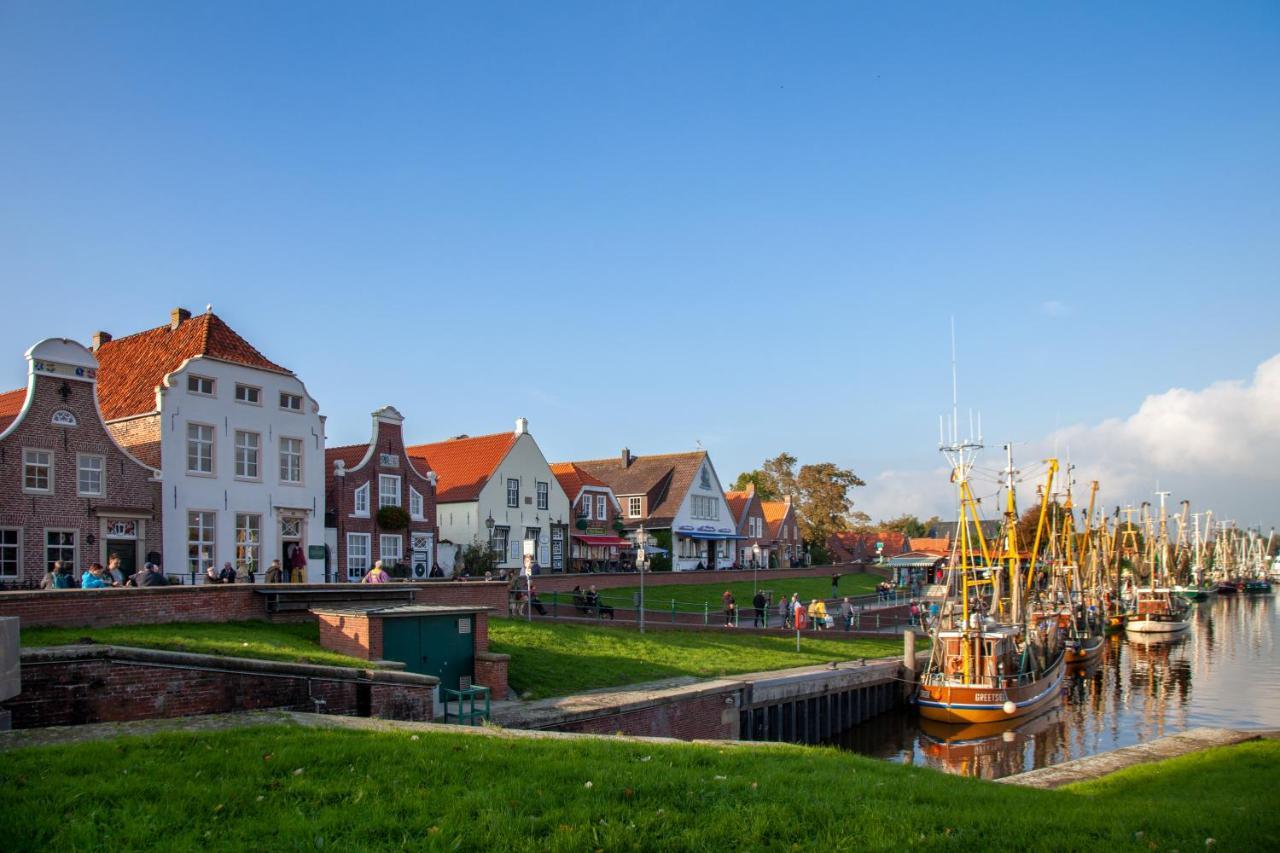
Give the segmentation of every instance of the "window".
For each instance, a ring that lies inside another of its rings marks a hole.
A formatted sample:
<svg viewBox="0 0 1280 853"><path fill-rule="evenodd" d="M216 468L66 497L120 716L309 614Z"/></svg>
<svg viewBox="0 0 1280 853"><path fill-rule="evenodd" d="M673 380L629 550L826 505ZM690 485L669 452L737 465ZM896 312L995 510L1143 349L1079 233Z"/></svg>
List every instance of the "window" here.
<svg viewBox="0 0 1280 853"><path fill-rule="evenodd" d="M17 578L21 565L21 528L2 528L0 532L0 577L7 578Z"/></svg>
<svg viewBox="0 0 1280 853"><path fill-rule="evenodd" d="M510 477L507 481L507 506L512 508L520 506L519 505L520 480Z"/></svg>
<svg viewBox="0 0 1280 853"><path fill-rule="evenodd" d="M53 474L53 452L48 450L26 449L23 453L24 468L23 473L23 490L34 492L52 492Z"/></svg>
<svg viewBox="0 0 1280 853"><path fill-rule="evenodd" d="M302 484L302 439L283 437L280 440L280 479L282 483Z"/></svg>
<svg viewBox="0 0 1280 853"><path fill-rule="evenodd" d="M631 518L637 518L641 517L642 511L642 499L639 497L631 497L628 501L628 516Z"/></svg>
<svg viewBox="0 0 1280 853"><path fill-rule="evenodd" d="M715 520L719 518L720 514L719 510L720 502L718 498L695 495L691 499L691 514L694 518Z"/></svg>
<svg viewBox="0 0 1280 853"><path fill-rule="evenodd" d="M261 529L261 516L256 514L237 514L235 518L235 559L237 567L245 570L256 571L260 563Z"/></svg>
<svg viewBox="0 0 1280 853"><path fill-rule="evenodd" d="M77 562L76 545L76 531L70 530L46 530L46 572L51 570L55 561L62 561L70 567L74 568Z"/></svg>
<svg viewBox="0 0 1280 853"><path fill-rule="evenodd" d="M546 511L549 507L549 483L540 481L536 483L536 497L537 509Z"/></svg>
<svg viewBox="0 0 1280 853"><path fill-rule="evenodd" d="M191 511L188 515L188 571L201 576L208 567L216 564L215 528L217 515L213 512Z"/></svg>
<svg viewBox="0 0 1280 853"><path fill-rule="evenodd" d="M592 514L593 500L592 496L589 494L584 494L581 499L579 513L579 517L586 519L590 519Z"/></svg>
<svg viewBox="0 0 1280 853"><path fill-rule="evenodd" d="M368 516L369 512L369 499L370 487L369 483L365 483L354 491L354 505L353 514L360 516Z"/></svg>
<svg viewBox="0 0 1280 853"><path fill-rule="evenodd" d="M401 535L395 534L391 535L383 534L380 538L380 558L384 564L384 568L388 568L392 565L402 560L404 539Z"/></svg>
<svg viewBox="0 0 1280 853"><path fill-rule="evenodd" d="M238 402L256 405L261 405L261 389L257 387L237 383L235 387L234 399Z"/></svg>
<svg viewBox="0 0 1280 853"><path fill-rule="evenodd" d="M195 375L189 375L187 378L187 388L189 393L205 396L214 396L215 382L212 378Z"/></svg>
<svg viewBox="0 0 1280 853"><path fill-rule="evenodd" d="M104 473L105 459L102 455L82 454L77 454L77 492L79 496L92 497L99 497L104 495Z"/></svg>
<svg viewBox="0 0 1280 853"><path fill-rule="evenodd" d="M409 490L410 496L410 517L416 520L420 520L424 518L424 504L422 496L411 486Z"/></svg>
<svg viewBox="0 0 1280 853"><path fill-rule="evenodd" d="M191 473L212 475L214 468L213 456L214 450L214 428L209 425L190 423L187 428L187 471Z"/></svg>
<svg viewBox="0 0 1280 853"><path fill-rule="evenodd" d="M607 516L607 497L604 495L597 495L596 500L596 516L598 520L606 520Z"/></svg>
<svg viewBox="0 0 1280 853"><path fill-rule="evenodd" d="M347 573L349 578L358 579L363 578L370 568L370 534L360 533L348 533L347 538Z"/></svg>
<svg viewBox="0 0 1280 853"><path fill-rule="evenodd" d="M493 528L491 536L491 548L494 554L495 558L498 562L506 562L508 548L509 528L507 527L498 526Z"/></svg>
<svg viewBox="0 0 1280 853"><path fill-rule="evenodd" d="M379 475L379 508L401 505L401 484L400 477L392 475Z"/></svg>
<svg viewBox="0 0 1280 853"><path fill-rule="evenodd" d="M256 433L238 430L235 433L235 476L239 478L256 480L260 478L259 468L260 454L260 436Z"/></svg>
<svg viewBox="0 0 1280 853"><path fill-rule="evenodd" d="M302 412L302 396L285 392L281 392L279 396L279 402L280 408L289 411L298 412Z"/></svg>

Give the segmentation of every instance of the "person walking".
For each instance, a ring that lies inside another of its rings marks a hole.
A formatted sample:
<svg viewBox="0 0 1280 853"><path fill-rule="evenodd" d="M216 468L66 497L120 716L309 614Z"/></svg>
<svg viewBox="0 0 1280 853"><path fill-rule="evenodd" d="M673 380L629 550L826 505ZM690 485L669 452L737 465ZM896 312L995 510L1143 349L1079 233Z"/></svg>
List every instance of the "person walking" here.
<svg viewBox="0 0 1280 853"><path fill-rule="evenodd" d="M755 609L753 627L767 627L767 603L764 595L762 591L757 591L753 599L753 605Z"/></svg>
<svg viewBox="0 0 1280 853"><path fill-rule="evenodd" d="M266 583L272 584L276 584L281 582L283 578L283 570L279 559L273 559L269 565L265 577Z"/></svg>
<svg viewBox="0 0 1280 853"><path fill-rule="evenodd" d="M841 574L837 573L833 573L831 580L831 596L833 600L839 597L839 582L841 578Z"/></svg>
<svg viewBox="0 0 1280 853"><path fill-rule="evenodd" d="M726 589L722 596L722 600L725 617L725 627L734 627L734 619L736 607L735 599L730 590Z"/></svg>
<svg viewBox="0 0 1280 853"><path fill-rule="evenodd" d="M117 554L111 553L108 558L107 572L111 579L113 586L123 586L127 582L121 568L121 559Z"/></svg>
<svg viewBox="0 0 1280 853"><path fill-rule="evenodd" d="M385 571L381 560L377 560L361 582L363 584L384 584L390 582L390 575Z"/></svg>
<svg viewBox="0 0 1280 853"><path fill-rule="evenodd" d="M785 629L791 627L791 605L785 595L780 598L778 606L778 613L781 626Z"/></svg>
<svg viewBox="0 0 1280 853"><path fill-rule="evenodd" d="M847 595L842 601L840 613L843 620L846 632L851 631L854 615L854 608L849 597Z"/></svg>

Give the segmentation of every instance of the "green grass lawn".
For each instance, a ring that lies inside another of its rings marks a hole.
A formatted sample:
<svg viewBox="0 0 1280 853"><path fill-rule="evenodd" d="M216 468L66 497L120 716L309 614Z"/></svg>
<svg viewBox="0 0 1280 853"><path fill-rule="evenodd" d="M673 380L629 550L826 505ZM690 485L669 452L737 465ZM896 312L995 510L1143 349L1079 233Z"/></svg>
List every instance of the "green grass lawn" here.
<svg viewBox="0 0 1280 853"><path fill-rule="evenodd" d="M97 643L183 651L188 652L342 666L369 667L369 662L327 650L320 646L318 626L314 623L289 624L254 621L216 623L180 623L92 628L24 628L21 632L21 645L29 647L73 644L88 638Z"/></svg>
<svg viewBox="0 0 1280 853"><path fill-rule="evenodd" d="M274 726L221 732L163 734L13 751L0 760L0 834L6 850L361 850L399 848L466 850L844 850L1250 850L1275 849L1280 837L1280 812L1274 801L1280 742L1252 742L1124 771L1110 778L1051 792L964 779L825 749L783 746L741 748L577 739L569 741L479 737L448 733L371 732Z"/></svg>
<svg viewBox="0 0 1280 853"><path fill-rule="evenodd" d="M798 653L793 635L768 636L655 631L642 635L634 630L501 619L489 620L490 650L511 655L509 682L523 697L540 698L679 676L709 677L861 658L872 658L901 655L901 638L844 640L818 639L822 635L804 634Z"/></svg>
<svg viewBox="0 0 1280 853"><path fill-rule="evenodd" d="M703 612L704 604L708 605L713 614L721 611L722 595L727 588L734 595L738 608L751 608L754 594L753 581L742 581L685 585L663 584L661 575L646 575L646 610L666 612L670 610L672 600L676 600L676 610L682 612ZM763 570L759 574L758 589L772 591L775 611L781 597L798 593L806 603L814 598L831 599L831 576L791 579L780 579ZM884 579L874 574L844 574L839 583L839 596L854 596L874 594L876 585ZM634 596L639 590L639 585L600 590L600 595L607 603L622 607L633 607ZM572 598L568 593L561 593L560 598L562 606ZM586 590L590 584L590 576L584 576L582 586ZM550 596L544 593L543 598L549 602Z"/></svg>

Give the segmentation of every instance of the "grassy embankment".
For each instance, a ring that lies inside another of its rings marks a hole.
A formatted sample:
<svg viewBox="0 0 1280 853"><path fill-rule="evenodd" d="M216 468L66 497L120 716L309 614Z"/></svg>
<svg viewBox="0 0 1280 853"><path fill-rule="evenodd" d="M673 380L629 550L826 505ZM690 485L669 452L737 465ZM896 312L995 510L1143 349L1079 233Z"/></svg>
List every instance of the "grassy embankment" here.
<svg viewBox="0 0 1280 853"><path fill-rule="evenodd" d="M676 611L702 613L705 604L713 615L722 614L722 596L726 588L732 593L739 608L743 608L742 618L749 617L754 591L752 580L726 583L680 584L663 584L661 575L646 575L646 611L669 612L672 600L676 602ZM778 601L784 596L788 599L797 592L806 603L816 598L826 600L832 598L830 576L788 579L779 579L762 570L755 587L773 593L774 618ZM876 585L884 579L874 574L843 574L839 583L839 597L874 594ZM599 590L599 594L606 603L619 607L631 608L639 589L639 585ZM571 602L571 595L562 592L559 597L562 607ZM584 576L582 585L585 590L590 586L590 576ZM543 594L544 601L549 600L549 594Z"/></svg>
<svg viewBox="0 0 1280 853"><path fill-rule="evenodd" d="M822 635L806 634L797 653L794 638L654 631L643 636L631 630L494 619L490 621L490 650L512 655L509 682L520 694L543 697L680 676L710 677L865 657L870 658L900 654L901 642L895 639L845 640L818 639ZM99 643L332 665L368 667L368 662L331 652L319 646L316 624L276 624L260 621L223 623L184 623L96 628L24 628L20 642L29 647L75 643L87 638Z"/></svg>
<svg viewBox="0 0 1280 853"><path fill-rule="evenodd" d="M764 847L815 850L938 848L960 850L1135 850L1274 849L1280 839L1280 811L1273 806L1280 742L1256 742L1190 755L1056 791L1042 791L968 780L830 750L798 747L732 748L593 740L561 741L469 736L464 734L315 730L280 726L211 733L176 733L13 751L0 760L0 789L6 791L0 829L7 850L122 849L211 850L273 849L656 850L726 850Z"/></svg>

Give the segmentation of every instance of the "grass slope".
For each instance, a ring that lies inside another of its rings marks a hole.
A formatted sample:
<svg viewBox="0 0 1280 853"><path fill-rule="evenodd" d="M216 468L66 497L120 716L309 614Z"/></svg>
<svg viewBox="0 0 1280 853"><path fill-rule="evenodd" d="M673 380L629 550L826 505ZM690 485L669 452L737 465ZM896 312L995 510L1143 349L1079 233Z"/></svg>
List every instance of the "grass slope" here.
<svg viewBox="0 0 1280 853"><path fill-rule="evenodd" d="M754 593L752 581L737 581L729 583L681 584L662 584L660 576L649 575L653 582L646 580L646 610L669 611L672 599L676 601L676 609L680 612L703 612L704 604L708 605L713 617L721 611L722 593L730 589L739 608L750 608ZM829 576L792 579L779 579L762 570L759 575L758 589L772 591L775 609L781 597L798 593L806 603L815 598L831 599L831 584ZM877 583L884 579L872 574L843 574L839 583L839 596L855 596L873 594ZM618 606L633 607L634 596L639 590L639 585L601 590L600 595L608 603ZM571 595L561 594L561 603L571 602ZM584 589L589 588L590 582L588 575L582 585Z"/></svg>
<svg viewBox="0 0 1280 853"><path fill-rule="evenodd" d="M74 644L86 638L98 643L183 651L188 652L342 666L368 667L368 662L327 650L319 645L319 631L316 623L286 624L253 620L221 623L178 623L90 628L24 628L21 632L21 645L29 647Z"/></svg>
<svg viewBox="0 0 1280 853"><path fill-rule="evenodd" d="M265 727L228 732L170 734L14 751L0 761L0 788L6 792L0 827L6 850L196 850L291 849L612 850L853 849L1050 850L1204 850L1211 837L1213 849L1275 849L1280 839L1280 811L1273 807L1280 743L1255 742L1125 771L1103 782L1048 792L958 778L829 750L796 747L738 748L583 740L564 741Z"/></svg>
<svg viewBox="0 0 1280 853"><path fill-rule="evenodd" d="M794 636L766 636L657 631L642 635L633 630L500 619L489 622L490 650L511 655L509 684L522 695L539 698L679 676L712 677L737 673L777 669L842 660L901 655L901 638L846 640L818 639L822 635L805 634L801 641L801 651L797 653Z"/></svg>

